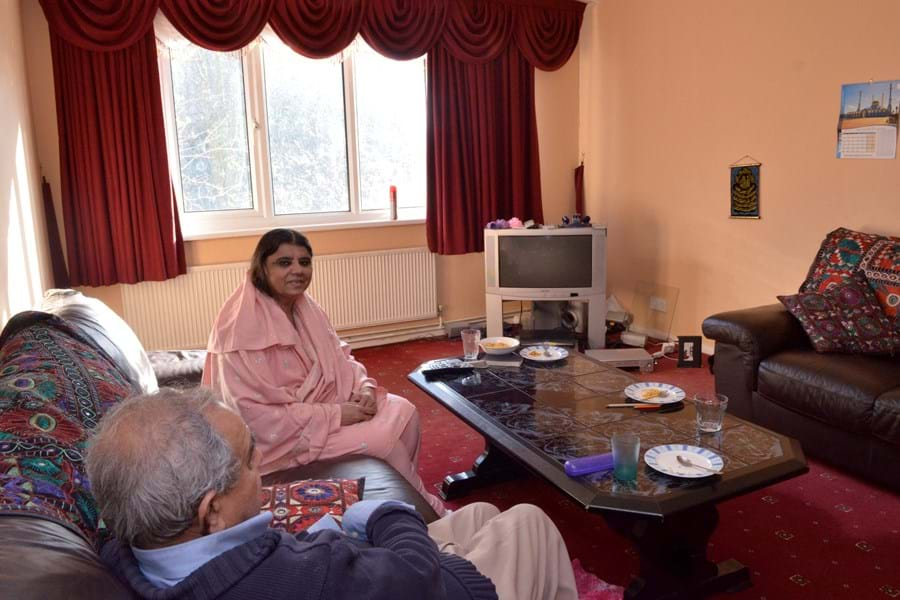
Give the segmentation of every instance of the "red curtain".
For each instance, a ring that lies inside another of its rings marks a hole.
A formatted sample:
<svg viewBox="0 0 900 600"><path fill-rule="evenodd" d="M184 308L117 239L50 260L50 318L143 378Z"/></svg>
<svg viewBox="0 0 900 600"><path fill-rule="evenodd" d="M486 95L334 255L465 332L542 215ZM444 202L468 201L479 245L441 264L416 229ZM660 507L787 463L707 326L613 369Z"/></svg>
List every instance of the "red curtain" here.
<svg viewBox="0 0 900 600"><path fill-rule="evenodd" d="M411 59L428 52L428 168L427 229L430 248L445 255L482 250L482 229L488 220L513 216L542 219L534 95L534 68L554 70L566 63L577 42L585 4L572 0L145 0L41 0L51 28L64 170L63 194L69 243L73 282L93 285L173 276L184 270L183 250L168 183L152 25L157 8L192 42L212 50L234 50L252 41L268 22L283 41L296 51L314 59L333 56L360 34L377 51L394 59ZM147 258L121 245L158 235L162 250Z"/></svg>
<svg viewBox="0 0 900 600"><path fill-rule="evenodd" d="M195 44L212 50L223 51L234 51L246 46L260 34L270 17L273 5L270 1L248 0L161 0L161 8L172 25L186 38Z"/></svg>
<svg viewBox="0 0 900 600"><path fill-rule="evenodd" d="M483 251L483 228L491 219L515 217L543 221L536 119L534 100L534 67L549 70L560 68L575 49L585 5L574 2L521 1L514 3L457 1L450 5L448 21L439 45L428 54L428 190L426 227L429 249L440 254L458 254Z"/></svg>
<svg viewBox="0 0 900 600"><path fill-rule="evenodd" d="M62 200L71 285L95 286L168 279L186 271L183 244L168 172L158 70L152 20L156 10L153 2L132 3L127 0L79 1L41 0L50 28L59 134Z"/></svg>

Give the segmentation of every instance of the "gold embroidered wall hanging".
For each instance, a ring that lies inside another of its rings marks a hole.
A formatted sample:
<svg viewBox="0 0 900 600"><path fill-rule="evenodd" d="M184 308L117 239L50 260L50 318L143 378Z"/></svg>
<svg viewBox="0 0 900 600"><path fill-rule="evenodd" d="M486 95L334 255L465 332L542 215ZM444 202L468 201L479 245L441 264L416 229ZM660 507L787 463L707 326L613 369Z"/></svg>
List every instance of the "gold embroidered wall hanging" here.
<svg viewBox="0 0 900 600"><path fill-rule="evenodd" d="M746 154L743 158L730 166L731 176L730 175L731 218L741 218L760 219L759 195L760 173L761 163Z"/></svg>

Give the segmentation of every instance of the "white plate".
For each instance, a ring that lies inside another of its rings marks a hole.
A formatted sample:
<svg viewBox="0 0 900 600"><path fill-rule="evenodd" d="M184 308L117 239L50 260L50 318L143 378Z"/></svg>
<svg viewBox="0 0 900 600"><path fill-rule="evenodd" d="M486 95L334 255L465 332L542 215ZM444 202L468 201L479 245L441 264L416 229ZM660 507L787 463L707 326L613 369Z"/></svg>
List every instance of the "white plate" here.
<svg viewBox="0 0 900 600"><path fill-rule="evenodd" d="M489 337L481 340L479 344L486 354L493 355L503 355L511 353L519 347L519 340L508 337ZM503 346L494 348L488 347L489 344L498 344Z"/></svg>
<svg viewBox="0 0 900 600"><path fill-rule="evenodd" d="M625 388L624 392L627 397L631 399L642 403L657 404L668 404L682 401L685 397L685 393L682 389L670 384L651 382L641 382L632 384ZM661 390L664 394L648 399L644 399L641 395L643 391L651 388Z"/></svg>
<svg viewBox="0 0 900 600"><path fill-rule="evenodd" d="M718 454L705 448L681 444L670 444L653 447L645 452L644 459L647 465L659 472L676 477L687 478L702 478L717 474L724 468L724 461ZM680 464L676 458L680 455L684 456L694 463L715 470L714 472L698 467L691 467Z"/></svg>
<svg viewBox="0 0 900 600"><path fill-rule="evenodd" d="M564 359L568 356L568 351L564 348L556 346L546 345L547 346L529 346L522 349L519 353L523 358L538 362L552 362Z"/></svg>

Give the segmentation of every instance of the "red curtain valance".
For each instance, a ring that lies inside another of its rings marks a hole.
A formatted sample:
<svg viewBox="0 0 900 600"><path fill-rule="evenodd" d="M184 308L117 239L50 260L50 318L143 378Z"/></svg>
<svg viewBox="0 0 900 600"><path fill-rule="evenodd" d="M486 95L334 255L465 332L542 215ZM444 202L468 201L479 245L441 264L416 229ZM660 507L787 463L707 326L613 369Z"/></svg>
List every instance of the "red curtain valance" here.
<svg viewBox="0 0 900 600"><path fill-rule="evenodd" d="M577 44L585 4L572 0L334 0L123 0L41 0L51 31L77 47L94 51L114 51L133 45L151 28L157 9L161 10L177 30L193 43L212 50L229 51L245 46L258 36L267 22L284 42L299 53L312 58L324 58L339 53L359 34L378 52L395 59L410 59L424 54L440 44L457 60L470 63L485 63L495 59L513 43L532 66L545 70L555 70L566 62Z"/></svg>

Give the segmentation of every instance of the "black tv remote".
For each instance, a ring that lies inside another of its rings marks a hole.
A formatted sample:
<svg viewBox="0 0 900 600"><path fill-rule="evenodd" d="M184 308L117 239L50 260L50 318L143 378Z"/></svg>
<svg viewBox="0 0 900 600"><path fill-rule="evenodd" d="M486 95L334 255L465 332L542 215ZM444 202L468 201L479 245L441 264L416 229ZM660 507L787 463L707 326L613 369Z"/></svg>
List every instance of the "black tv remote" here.
<svg viewBox="0 0 900 600"><path fill-rule="evenodd" d="M427 379L433 379L438 378L472 374L474 371L474 367L440 367L436 368L425 369L421 371L422 375Z"/></svg>

